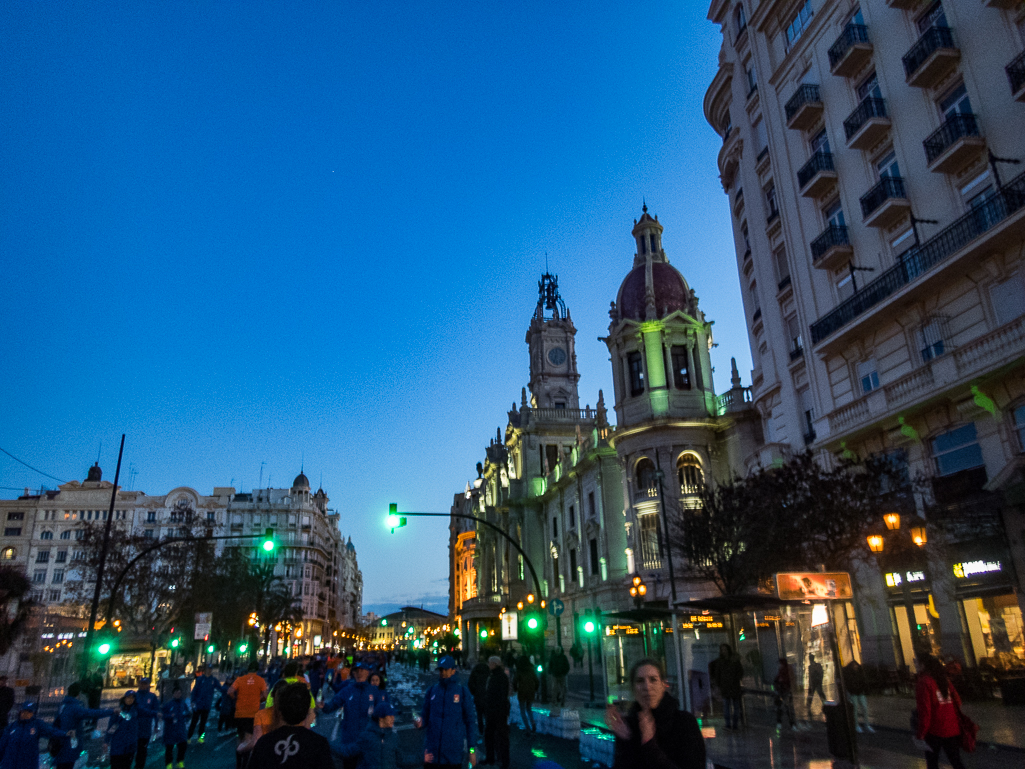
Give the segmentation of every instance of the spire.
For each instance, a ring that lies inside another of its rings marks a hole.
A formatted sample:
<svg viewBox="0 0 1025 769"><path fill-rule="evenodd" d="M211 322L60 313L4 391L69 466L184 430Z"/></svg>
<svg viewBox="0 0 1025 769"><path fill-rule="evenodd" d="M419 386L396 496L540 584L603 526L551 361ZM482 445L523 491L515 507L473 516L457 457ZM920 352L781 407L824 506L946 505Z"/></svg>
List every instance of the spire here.
<svg viewBox="0 0 1025 769"><path fill-rule="evenodd" d="M731 359L731 383L734 388L741 387L741 378L738 369L735 357Z"/></svg>

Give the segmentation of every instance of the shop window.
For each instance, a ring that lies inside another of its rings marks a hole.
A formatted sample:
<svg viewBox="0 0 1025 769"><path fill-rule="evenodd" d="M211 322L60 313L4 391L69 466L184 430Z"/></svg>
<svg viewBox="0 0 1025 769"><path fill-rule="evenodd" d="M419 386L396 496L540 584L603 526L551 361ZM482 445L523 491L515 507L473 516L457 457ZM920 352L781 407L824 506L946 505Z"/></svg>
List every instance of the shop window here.
<svg viewBox="0 0 1025 769"><path fill-rule="evenodd" d="M680 390L689 390L691 386L688 349L684 346L673 346L671 349L671 355L673 371L674 386Z"/></svg>
<svg viewBox="0 0 1025 769"><path fill-rule="evenodd" d="M0 551L0 560L14 560L16 557L16 549L12 547L8 547Z"/></svg>
<svg viewBox="0 0 1025 769"><path fill-rule="evenodd" d="M932 440L932 452L938 475L945 476L966 470L984 466L983 456L977 440L976 425L972 422L963 426L942 434Z"/></svg>
<svg viewBox="0 0 1025 769"><path fill-rule="evenodd" d="M627 363L630 387L631 396L637 396L643 394L644 390L644 375L641 356L640 352L630 352L627 357Z"/></svg>
<svg viewBox="0 0 1025 769"><path fill-rule="evenodd" d="M1023 639L1024 627L1021 610L1012 592L1004 595L989 596L984 598L971 598L963 600L964 615L976 663L988 659L994 668L1003 669L1016 662L1019 666L1025 659L1025 643Z"/></svg>

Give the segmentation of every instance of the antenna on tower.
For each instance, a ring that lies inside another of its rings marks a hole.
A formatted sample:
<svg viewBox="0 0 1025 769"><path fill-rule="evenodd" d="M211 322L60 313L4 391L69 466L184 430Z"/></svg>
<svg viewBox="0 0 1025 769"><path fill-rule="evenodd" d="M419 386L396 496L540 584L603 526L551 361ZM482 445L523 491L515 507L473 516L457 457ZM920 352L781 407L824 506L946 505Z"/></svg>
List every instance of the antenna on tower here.
<svg viewBox="0 0 1025 769"><path fill-rule="evenodd" d="M545 251L546 269L545 268L546 273L549 273L548 251Z"/></svg>

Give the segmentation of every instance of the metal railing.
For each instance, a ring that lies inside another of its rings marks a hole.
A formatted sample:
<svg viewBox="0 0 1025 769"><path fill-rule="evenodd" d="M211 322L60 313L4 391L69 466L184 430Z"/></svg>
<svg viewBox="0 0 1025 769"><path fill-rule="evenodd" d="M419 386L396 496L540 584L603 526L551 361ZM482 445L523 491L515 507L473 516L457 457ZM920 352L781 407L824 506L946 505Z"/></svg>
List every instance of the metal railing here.
<svg viewBox="0 0 1025 769"><path fill-rule="evenodd" d="M549 408L532 408L531 413L536 420L553 421L586 421L596 419L597 415L597 411L593 409Z"/></svg>
<svg viewBox="0 0 1025 769"><path fill-rule="evenodd" d="M786 119L788 123L796 113L806 104L821 102L819 85L815 84L803 84L797 90L785 106Z"/></svg>
<svg viewBox="0 0 1025 769"><path fill-rule="evenodd" d="M866 219L888 199L906 199L907 197L904 181L901 177L884 177L860 199L860 203L863 216Z"/></svg>
<svg viewBox="0 0 1025 769"><path fill-rule="evenodd" d="M884 272L877 278L811 325L813 343L819 342L884 300L943 260L960 250L972 241L1025 207L1025 174L1021 174L987 200L959 218L920 246L911 248L898 257L896 265Z"/></svg>
<svg viewBox="0 0 1025 769"><path fill-rule="evenodd" d="M804 355L804 350L803 346L799 346L792 349L789 354L790 361L792 362L796 360Z"/></svg>
<svg viewBox="0 0 1025 769"><path fill-rule="evenodd" d="M822 257L831 248L837 246L846 246L850 245L849 233L846 226L831 224L818 236L811 242L811 250L813 261L815 261Z"/></svg>
<svg viewBox="0 0 1025 769"><path fill-rule="evenodd" d="M811 156L808 162L801 167L797 173L797 177L799 185L799 189L804 189L814 176L818 173L824 171L835 171L833 156L830 152L818 151Z"/></svg>
<svg viewBox="0 0 1025 769"><path fill-rule="evenodd" d="M828 51L828 55L831 69L836 67L853 45L860 43L869 43L868 28L864 25L848 23L841 34Z"/></svg>
<svg viewBox="0 0 1025 769"><path fill-rule="evenodd" d="M854 136L869 119L876 117L884 118L888 116L884 98L866 97L843 123L846 137L848 141Z"/></svg>
<svg viewBox="0 0 1025 769"><path fill-rule="evenodd" d="M911 49L902 58L906 75L909 79L934 52L942 48L955 48L951 27L935 25L927 29Z"/></svg>
<svg viewBox="0 0 1025 769"><path fill-rule="evenodd" d="M930 164L939 157L957 141L962 138L972 136L980 136L978 124L976 116L970 113L953 114L942 124L940 128L924 140L923 144L926 154L927 162Z"/></svg>
<svg viewBox="0 0 1025 769"><path fill-rule="evenodd" d="M1017 94L1025 85L1025 51L1013 60L1005 68L1012 90L1012 94Z"/></svg>

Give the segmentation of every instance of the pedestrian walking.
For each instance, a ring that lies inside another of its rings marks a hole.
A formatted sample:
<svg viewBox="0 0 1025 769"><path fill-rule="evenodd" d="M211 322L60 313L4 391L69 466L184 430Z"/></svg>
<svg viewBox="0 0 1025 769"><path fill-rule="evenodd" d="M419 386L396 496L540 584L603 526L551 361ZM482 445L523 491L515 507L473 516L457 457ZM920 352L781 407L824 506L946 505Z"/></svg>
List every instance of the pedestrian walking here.
<svg viewBox="0 0 1025 769"><path fill-rule="evenodd" d="M399 747L398 736L394 729L395 709L389 702L382 702L375 707L371 721L356 743L342 743L338 751L344 758L354 758L358 760L357 769L397 769L401 767L412 767L421 766L426 762L417 754L411 755L403 753Z"/></svg>
<svg viewBox="0 0 1025 769"><path fill-rule="evenodd" d="M566 688L566 679L570 671L570 663L561 646L557 646L549 662L548 670L552 679L552 691L551 701L553 705L553 715L558 715L556 711L565 706Z"/></svg>
<svg viewBox="0 0 1025 769"><path fill-rule="evenodd" d="M775 694L777 728L782 729L782 715L786 713L791 731L796 731L796 721L793 700L791 668L785 658L780 658L778 670L773 682Z"/></svg>
<svg viewBox="0 0 1025 769"><path fill-rule="evenodd" d="M86 695L89 709L98 709L101 703L104 678L105 668L101 666L96 668L95 672L91 675L87 675L83 682L82 693Z"/></svg>
<svg viewBox="0 0 1025 769"><path fill-rule="evenodd" d="M213 704L213 696L218 687L218 683L214 677L210 675L205 665L200 665L197 669L190 697L193 713L187 735L187 739L191 741L198 727L198 743L203 744L205 740L205 735L207 720Z"/></svg>
<svg viewBox="0 0 1025 769"><path fill-rule="evenodd" d="M227 695L233 698L235 705L235 721L240 748L253 733L253 720L260 708L261 702L267 695L268 689L267 682L257 673L259 666L255 661L248 665L248 672L235 680L229 689ZM236 769L242 769L247 753L236 749Z"/></svg>
<svg viewBox="0 0 1025 769"><path fill-rule="evenodd" d="M616 737L613 769L706 769L706 751L699 725L692 714L680 710L677 701L667 693L667 683L660 663L650 658L639 660L631 669L629 677L635 700L624 716L611 704L606 710L606 723Z"/></svg>
<svg viewBox="0 0 1025 769"><path fill-rule="evenodd" d="M280 691L275 707L285 724L258 739L253 749L248 769L335 769L328 739L301 725L311 713L309 688L303 683L296 682L284 686Z"/></svg>
<svg viewBox="0 0 1025 769"><path fill-rule="evenodd" d="M809 682L806 700L806 708L809 720L811 719L811 709L816 692L820 699L821 704L825 705L826 699L823 688L824 671L822 665L815 660L814 654L809 654L809 661L808 670Z"/></svg>
<svg viewBox="0 0 1025 769"><path fill-rule="evenodd" d="M514 681L523 727L536 733L536 724L533 717L532 706L538 687L538 678L531 659L524 653L516 661L516 671Z"/></svg>
<svg viewBox="0 0 1025 769"><path fill-rule="evenodd" d="M381 691L369 684L370 667L368 663L360 662L355 667L351 681L341 689L323 709L324 714L329 714L341 708L343 709L342 719L339 724L339 744L356 743L369 722L374 709L381 700ZM347 758L343 760L344 769L355 769L359 758Z"/></svg>
<svg viewBox="0 0 1025 769"><path fill-rule="evenodd" d="M77 682L68 686L65 697L59 706L53 725L59 733L69 735L60 740L60 748L52 760L56 769L72 769L81 754L86 730L83 726L83 721L91 721L112 716L115 711L108 709L87 709L80 700L81 688Z"/></svg>
<svg viewBox="0 0 1025 769"><path fill-rule="evenodd" d="M720 649L720 655L713 663L712 668L713 672L712 681L718 687L723 703L725 726L731 729L737 729L740 725L742 701L742 682L744 675L743 665L739 657L728 644L721 644Z"/></svg>
<svg viewBox="0 0 1025 769"><path fill-rule="evenodd" d="M867 698L868 685L864 670L858 660L853 660L843 668L844 686L854 711L855 728L858 733L863 732L862 722L865 730L871 733L875 731L869 722L869 718Z"/></svg>
<svg viewBox="0 0 1025 769"><path fill-rule="evenodd" d="M510 763L509 736L510 694L510 682L500 657L494 655L488 659L489 675L487 681L485 695L480 706L485 714L485 729L484 733L485 753L485 764L499 764L500 769L509 769Z"/></svg>
<svg viewBox="0 0 1025 769"><path fill-rule="evenodd" d="M0 730L7 726L11 711L14 706L15 698L15 693L13 688L8 685L8 676L4 675L0 675Z"/></svg>
<svg viewBox="0 0 1025 769"><path fill-rule="evenodd" d="M116 713L110 717L105 736L109 751L111 769L130 769L138 749L139 718L140 712L135 691L129 689L121 699Z"/></svg>
<svg viewBox="0 0 1025 769"><path fill-rule="evenodd" d="M228 695L228 690L235 679L231 678L224 681L220 688L220 697L217 704L218 716L218 732L221 736L234 728L234 718L235 702L233 698Z"/></svg>
<svg viewBox="0 0 1025 769"><path fill-rule="evenodd" d="M166 769L184 769L184 757L187 747L187 723L190 713L190 709L183 697L183 690L176 685L171 699L162 706L163 726L163 743L165 747L165 759ZM177 751L177 765L173 761L175 750Z"/></svg>
<svg viewBox="0 0 1025 769"><path fill-rule="evenodd" d="M437 668L441 679L426 692L421 716L417 723L418 728L426 728L424 763L438 769L455 769L465 766L465 755L468 747L470 764L476 767L477 721L472 695L467 688L455 679L456 666L452 656L446 655L438 659Z"/></svg>
<svg viewBox="0 0 1025 769"><path fill-rule="evenodd" d="M136 769L144 769L148 756L148 746L152 737L156 718L161 715L161 705L159 699L150 689L151 681L147 676L139 680L139 689L136 695L139 713L139 719L135 765Z"/></svg>
<svg viewBox="0 0 1025 769"><path fill-rule="evenodd" d="M70 738L70 733L62 731L47 724L36 716L37 707L35 702L24 702L18 710L18 719L7 727L0 738L0 769L38 769L40 758L39 739L44 738L55 740L65 740Z"/></svg>
<svg viewBox="0 0 1025 769"><path fill-rule="evenodd" d="M489 663L481 658L472 669L468 678L467 686L473 697L478 719L478 733L483 735L485 731L484 716L484 702L490 670Z"/></svg>
<svg viewBox="0 0 1025 769"><path fill-rule="evenodd" d="M939 765L940 749L944 751L953 769L964 769L964 764L959 753L966 729L970 731L969 739L973 745L977 727L961 711L961 698L950 681L941 662L931 654L919 655L922 670L916 685L917 722L915 746L925 752L927 769L937 769Z"/></svg>

